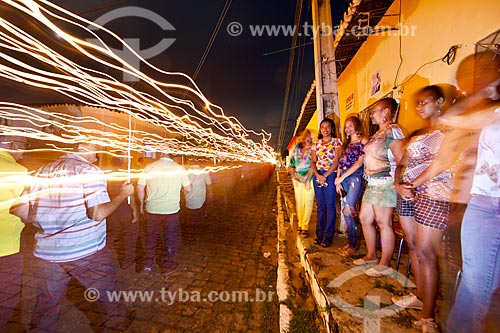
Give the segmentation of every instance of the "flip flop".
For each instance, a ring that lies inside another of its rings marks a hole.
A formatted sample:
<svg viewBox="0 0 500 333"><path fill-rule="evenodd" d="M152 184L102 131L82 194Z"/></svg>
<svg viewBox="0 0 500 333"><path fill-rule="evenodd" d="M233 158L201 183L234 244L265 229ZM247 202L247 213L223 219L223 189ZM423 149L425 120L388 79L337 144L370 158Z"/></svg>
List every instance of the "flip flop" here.
<svg viewBox="0 0 500 333"><path fill-rule="evenodd" d="M339 251L339 255L343 257L348 257L353 256L357 254L358 254L358 250L354 249L350 247L345 250L340 252Z"/></svg>
<svg viewBox="0 0 500 333"><path fill-rule="evenodd" d="M362 258L354 260L353 259L353 264L357 266L367 265L376 264L378 263L378 259L366 260Z"/></svg>

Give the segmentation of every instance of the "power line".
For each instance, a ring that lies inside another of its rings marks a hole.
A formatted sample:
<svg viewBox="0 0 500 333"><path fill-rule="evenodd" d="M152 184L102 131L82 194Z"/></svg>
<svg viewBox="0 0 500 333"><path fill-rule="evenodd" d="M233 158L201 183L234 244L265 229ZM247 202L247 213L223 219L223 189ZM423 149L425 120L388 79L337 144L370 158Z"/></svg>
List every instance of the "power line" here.
<svg viewBox="0 0 500 333"><path fill-rule="evenodd" d="M287 124L288 119L290 111L289 105L290 89L293 71L293 67L295 58L295 49L297 44L298 34L296 30L292 38L292 43L289 61L285 91L281 120L281 125L279 134L278 139L278 148L280 152L284 142ZM295 22L295 26L299 26L300 21L302 13L303 0L299 0L296 5Z"/></svg>
<svg viewBox="0 0 500 333"><path fill-rule="evenodd" d="M223 9L220 15L217 23L216 26L213 31L209 41L200 60L192 78L194 82L195 81L198 75L201 70L213 44L230 7L232 2L232 0L227 0Z"/></svg>

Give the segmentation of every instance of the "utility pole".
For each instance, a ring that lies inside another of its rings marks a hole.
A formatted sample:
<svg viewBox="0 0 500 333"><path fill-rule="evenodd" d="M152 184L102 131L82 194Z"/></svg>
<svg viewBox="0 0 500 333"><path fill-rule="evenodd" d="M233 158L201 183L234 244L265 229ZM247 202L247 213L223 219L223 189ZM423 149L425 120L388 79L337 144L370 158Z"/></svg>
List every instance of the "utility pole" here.
<svg viewBox="0 0 500 333"><path fill-rule="evenodd" d="M340 118L338 98L338 90L334 43L334 32L332 22L331 9L330 0L312 0L312 13L314 37L315 83L316 81L316 98L317 104L318 122L320 122L326 117L333 114Z"/></svg>

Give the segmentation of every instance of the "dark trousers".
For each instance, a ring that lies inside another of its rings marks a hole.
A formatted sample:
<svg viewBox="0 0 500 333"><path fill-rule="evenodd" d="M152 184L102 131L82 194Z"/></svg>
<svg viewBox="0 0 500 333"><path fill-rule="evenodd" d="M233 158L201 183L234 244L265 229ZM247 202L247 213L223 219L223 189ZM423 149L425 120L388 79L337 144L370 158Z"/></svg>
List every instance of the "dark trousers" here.
<svg viewBox="0 0 500 333"><path fill-rule="evenodd" d="M86 303L82 306L93 308L98 307L101 315L100 322L92 322L93 326L111 329L118 327L125 320L125 306L119 302L108 300L108 292L116 291L116 282L114 265L109 252L106 248L96 253L84 258L68 262L53 263L42 259L37 259L38 292L36 303L32 316L30 330L56 332L61 309L61 305L71 278L76 279L86 290L80 298ZM98 294L98 300L92 298Z"/></svg>
<svg viewBox="0 0 500 333"><path fill-rule="evenodd" d="M136 254L137 242L139 234L139 230L140 222L131 223L132 217L132 210L125 200L118 207L107 219L107 244L113 245L117 253L117 257L120 262L122 267L127 267L130 265L135 265L136 259Z"/></svg>
<svg viewBox="0 0 500 333"><path fill-rule="evenodd" d="M163 236L163 240L165 249L163 257L159 263L163 268L167 268L173 264L176 254L180 239L179 227L180 217L180 213L179 212L172 214L153 214L147 213L146 218L146 234L145 257L145 267L152 267L154 261L156 244L159 238Z"/></svg>
<svg viewBox="0 0 500 333"><path fill-rule="evenodd" d="M22 285L22 277L24 266L22 253L17 253L11 255L0 257L0 332L7 331L7 324L13 315L20 298Z"/></svg>

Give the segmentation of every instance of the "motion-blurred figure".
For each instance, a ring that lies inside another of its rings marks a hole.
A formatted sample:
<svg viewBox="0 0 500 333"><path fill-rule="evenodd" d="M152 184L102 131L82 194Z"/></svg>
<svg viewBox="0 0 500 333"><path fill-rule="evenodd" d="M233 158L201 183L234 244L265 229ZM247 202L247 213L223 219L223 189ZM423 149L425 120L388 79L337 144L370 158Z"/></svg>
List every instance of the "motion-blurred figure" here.
<svg viewBox="0 0 500 333"><path fill-rule="evenodd" d="M180 237L179 233L180 211L180 193L182 186L186 192L191 191L191 185L185 169L171 158L168 152L164 151L159 160L147 165L139 179L137 189L140 206L140 213L146 215L145 267L143 272L148 273L152 272L157 239L162 236L164 241L165 249L164 257L160 263L162 270L167 270L173 266Z"/></svg>
<svg viewBox="0 0 500 333"><path fill-rule="evenodd" d="M108 238L108 243L114 245L121 268L125 269L132 266L135 267L136 261L136 250L139 231L139 209L135 194L130 197L130 205L126 200L122 201L115 211L107 218ZM124 177L127 170L127 155L114 156L111 162L111 170L114 172L120 172ZM107 186L109 196L112 199L120 194L123 176L119 179L108 179ZM116 241L118 244L112 244Z"/></svg>
<svg viewBox="0 0 500 333"><path fill-rule="evenodd" d="M31 320L31 330L56 332L63 298L69 282L72 277L89 290L97 290L101 296L97 303L104 317L100 323L92 323L108 329L116 329L125 321L125 307L120 303L107 298L108 293L116 290L116 277L112 257L106 245L106 219L126 197L134 193L133 185L123 184L119 195L110 200L106 188L106 180L103 171L93 164L97 161L97 146L93 144L80 143L77 148L77 153L66 154L57 160L42 167L35 172L35 180L28 190L29 202L15 211L23 220L34 223L36 228L34 254L37 258L38 294Z"/></svg>
<svg viewBox="0 0 500 333"><path fill-rule="evenodd" d="M201 216L208 217L208 214L206 204L207 196L210 202L212 196L211 189L206 187L212 184L211 179L208 172L203 171L199 165L193 164L188 168L188 177L192 187L191 191L185 193L186 208L188 208L192 220L196 222L201 222Z"/></svg>
<svg viewBox="0 0 500 333"><path fill-rule="evenodd" d="M447 332L498 332L500 324L500 180L500 54L493 52L482 52L465 58L458 69L457 80L461 87L472 86L472 94L460 104L457 113L470 111L454 118L452 114L446 121L455 125L471 128L485 126L481 133L478 148L477 160L471 193L473 197L467 207L462 224L461 240L462 250L462 278L457 292L456 301L447 320Z"/></svg>
<svg viewBox="0 0 500 333"><path fill-rule="evenodd" d="M8 211L11 207L15 210L16 201L24 190L24 184L22 179L27 173L27 169L15 162L23 158L23 151L26 147L26 139L23 137L11 136L0 136L0 182L1 186L0 197L0 331L6 331L8 321L12 318L13 314L21 295L22 277L24 266L22 251L20 253L20 241L21 235L24 225L19 217L13 215Z"/></svg>

